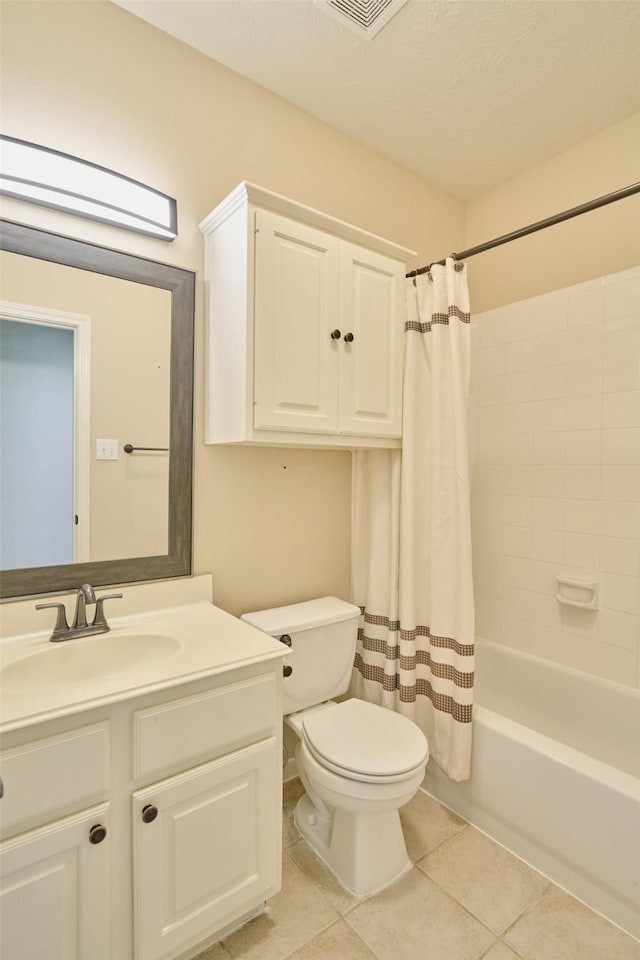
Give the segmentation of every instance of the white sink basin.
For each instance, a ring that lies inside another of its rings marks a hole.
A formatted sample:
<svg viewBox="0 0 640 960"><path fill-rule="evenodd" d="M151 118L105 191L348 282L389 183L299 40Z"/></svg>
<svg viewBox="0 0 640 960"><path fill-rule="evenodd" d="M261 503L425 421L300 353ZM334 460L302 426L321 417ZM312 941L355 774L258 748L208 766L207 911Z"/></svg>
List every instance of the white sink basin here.
<svg viewBox="0 0 640 960"><path fill-rule="evenodd" d="M92 636L49 644L44 648L6 665L0 676L0 685L6 690L44 689L97 680L103 677L119 673L170 658L180 650L182 644L173 636L152 631L126 632L118 630Z"/></svg>

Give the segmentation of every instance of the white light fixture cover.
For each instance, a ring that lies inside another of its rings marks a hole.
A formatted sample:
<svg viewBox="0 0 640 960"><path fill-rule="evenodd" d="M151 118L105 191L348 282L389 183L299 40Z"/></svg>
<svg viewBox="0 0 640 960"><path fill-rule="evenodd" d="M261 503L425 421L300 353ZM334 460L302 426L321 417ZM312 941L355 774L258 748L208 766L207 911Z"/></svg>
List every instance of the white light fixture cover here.
<svg viewBox="0 0 640 960"><path fill-rule="evenodd" d="M177 206L175 200L141 183L97 165L63 153L25 141L2 135L0 139L0 193L5 195L167 240L173 240L177 235Z"/></svg>

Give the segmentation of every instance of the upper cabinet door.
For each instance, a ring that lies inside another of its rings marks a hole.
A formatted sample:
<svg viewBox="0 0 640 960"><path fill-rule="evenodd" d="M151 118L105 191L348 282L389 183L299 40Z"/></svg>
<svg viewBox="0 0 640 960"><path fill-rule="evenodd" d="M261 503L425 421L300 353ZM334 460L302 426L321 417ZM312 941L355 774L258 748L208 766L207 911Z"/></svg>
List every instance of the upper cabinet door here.
<svg viewBox="0 0 640 960"><path fill-rule="evenodd" d="M341 319L343 337L339 354L339 431L354 435L399 438L401 433L403 342L403 301L404 267L398 261L343 241L341 245Z"/></svg>
<svg viewBox="0 0 640 960"><path fill-rule="evenodd" d="M326 433L337 430L337 353L343 345L340 339L331 337L332 331L339 329L339 274L340 244L338 239L311 227L267 211L257 210L256 215L255 269L254 373L255 379L254 428Z"/></svg>

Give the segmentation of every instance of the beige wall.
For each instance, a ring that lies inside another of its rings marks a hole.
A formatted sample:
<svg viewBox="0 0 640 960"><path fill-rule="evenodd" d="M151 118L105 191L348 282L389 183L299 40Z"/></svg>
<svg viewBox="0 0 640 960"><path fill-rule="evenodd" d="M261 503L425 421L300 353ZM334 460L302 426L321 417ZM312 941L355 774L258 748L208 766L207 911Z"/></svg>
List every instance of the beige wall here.
<svg viewBox="0 0 640 960"><path fill-rule="evenodd" d="M148 183L178 199L179 237L172 245L14 202L3 203L5 216L195 270L200 274L197 288L194 547L195 572L213 573L215 602L233 612L329 593L349 596L350 454L345 452L207 447L203 446L203 337L202 240L196 224L242 179L248 179L418 251L415 266L462 246L464 238L464 204L300 110L107 2L2 2L2 129L6 133L84 157Z"/></svg>
<svg viewBox="0 0 640 960"><path fill-rule="evenodd" d="M622 270L640 263L640 195L635 195L470 259L468 268L472 309L478 312ZM607 129L598 135L508 181L497 188L468 202L465 249L636 182L640 168L640 118L639 114Z"/></svg>

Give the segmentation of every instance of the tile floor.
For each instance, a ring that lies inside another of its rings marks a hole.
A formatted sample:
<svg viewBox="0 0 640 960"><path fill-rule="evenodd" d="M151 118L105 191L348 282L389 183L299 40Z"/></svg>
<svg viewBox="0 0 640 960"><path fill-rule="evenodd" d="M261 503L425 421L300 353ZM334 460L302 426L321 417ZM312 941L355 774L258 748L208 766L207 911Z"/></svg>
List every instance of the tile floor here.
<svg viewBox="0 0 640 960"><path fill-rule="evenodd" d="M348 895L302 841L293 823L293 810L302 790L298 779L285 783L283 830L283 890L269 901L267 911L200 956L199 960L482 960L640 960L640 943L628 936L422 792L401 812L407 847L415 868L389 889L363 900Z"/></svg>

